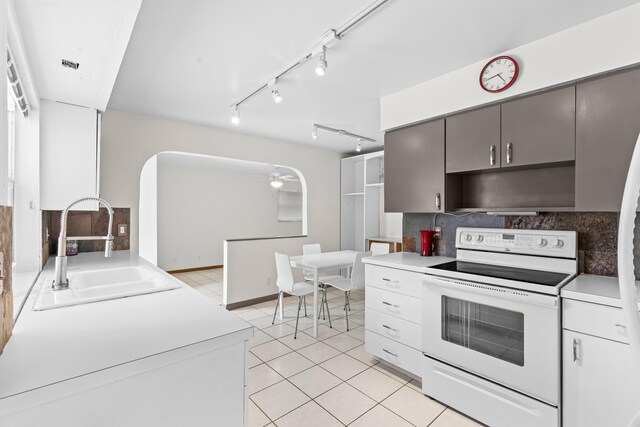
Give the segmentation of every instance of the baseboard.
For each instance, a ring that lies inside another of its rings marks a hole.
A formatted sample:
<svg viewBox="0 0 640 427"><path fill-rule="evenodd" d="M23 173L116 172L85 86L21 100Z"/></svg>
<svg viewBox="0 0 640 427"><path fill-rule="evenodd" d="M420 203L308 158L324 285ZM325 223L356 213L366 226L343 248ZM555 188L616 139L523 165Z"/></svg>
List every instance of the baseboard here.
<svg viewBox="0 0 640 427"><path fill-rule="evenodd" d="M214 265L212 266L207 266L199 267L184 269L172 270L166 271L167 273L172 274L191 272L204 270L215 269L223 268L223 265Z"/></svg>
<svg viewBox="0 0 640 427"><path fill-rule="evenodd" d="M269 295L248 300L237 302L230 304L228 304L224 307L228 310L232 310L261 303L277 299L279 293Z"/></svg>

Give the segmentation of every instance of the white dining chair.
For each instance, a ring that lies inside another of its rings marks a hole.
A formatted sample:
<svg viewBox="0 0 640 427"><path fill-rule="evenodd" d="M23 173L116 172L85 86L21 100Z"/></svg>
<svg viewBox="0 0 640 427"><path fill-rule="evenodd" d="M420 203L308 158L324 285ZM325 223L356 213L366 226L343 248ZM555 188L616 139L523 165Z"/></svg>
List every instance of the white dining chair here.
<svg viewBox="0 0 640 427"><path fill-rule="evenodd" d="M390 252L390 248L389 244L385 243L375 242L370 245L370 250L373 256L380 255L389 254Z"/></svg>
<svg viewBox="0 0 640 427"><path fill-rule="evenodd" d="M275 322L275 319L281 297L286 293L298 297L298 308L296 318L296 323L294 335L294 339L296 339L300 312L302 303L305 296L314 292L314 285L307 282L294 282L289 256L285 254L275 252L275 256L277 273L277 279L276 283L279 289L278 297L272 322L272 326ZM327 304L326 293L325 289L319 288L318 291L322 292L323 296L322 300ZM306 301L305 303L305 316L306 314ZM328 304L327 309L328 312Z"/></svg>
<svg viewBox="0 0 640 427"><path fill-rule="evenodd" d="M347 331L349 331L349 293L353 290L362 289L365 284L365 273L364 264L361 259L366 256L370 256L372 252L367 252L365 253L357 253L355 257L350 278L346 278L342 277L330 280L326 284L344 292L345 301L344 302L344 308L346 317Z"/></svg>
<svg viewBox="0 0 640 427"><path fill-rule="evenodd" d="M303 255L321 254L321 246L318 242L313 244L307 244L303 245ZM318 312L318 318L322 315L324 321L326 318L327 314L329 318L330 329L332 326L330 316L325 310L325 306L329 307L326 299L327 295L324 291ZM331 275L319 275L318 278L319 288L326 289L325 281L336 279L343 276ZM314 272L310 269L303 269L303 275L306 281L313 282L314 278Z"/></svg>

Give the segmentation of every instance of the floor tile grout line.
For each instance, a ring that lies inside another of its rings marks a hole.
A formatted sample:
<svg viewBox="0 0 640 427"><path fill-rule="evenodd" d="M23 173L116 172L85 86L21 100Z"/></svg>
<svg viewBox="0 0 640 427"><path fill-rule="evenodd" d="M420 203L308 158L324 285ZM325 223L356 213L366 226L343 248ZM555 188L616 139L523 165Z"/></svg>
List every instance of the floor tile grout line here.
<svg viewBox="0 0 640 427"><path fill-rule="evenodd" d="M388 396L380 402L380 405L391 412L408 422L410 424L415 426L417 425L413 423L394 411L390 408L384 405L383 403L395 394L400 392L403 388L408 387L408 384L405 384L397 390ZM442 412L428 424L430 425ZM447 409L446 405L443 410L443 411ZM428 398L426 395L422 395L424 396Z"/></svg>
<svg viewBox="0 0 640 427"><path fill-rule="evenodd" d="M266 425L265 423L263 427L269 425L267 424L273 423L273 421L251 397L250 395L248 398L260 411L269 421Z"/></svg>
<svg viewBox="0 0 640 427"><path fill-rule="evenodd" d="M446 406L445 406L443 410L429 423L426 427L432 426L437 420L437 419L441 417L444 412L450 407Z"/></svg>

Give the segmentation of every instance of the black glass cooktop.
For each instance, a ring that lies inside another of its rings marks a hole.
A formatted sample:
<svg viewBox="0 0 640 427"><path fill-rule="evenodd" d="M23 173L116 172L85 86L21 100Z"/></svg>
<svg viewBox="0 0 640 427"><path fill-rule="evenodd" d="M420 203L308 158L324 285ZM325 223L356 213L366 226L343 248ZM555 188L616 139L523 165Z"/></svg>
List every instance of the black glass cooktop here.
<svg viewBox="0 0 640 427"><path fill-rule="evenodd" d="M548 286L556 286L566 279L569 275L562 273L549 272L485 264L474 263L461 261L454 261L430 267L430 268L442 270L495 278L524 282Z"/></svg>

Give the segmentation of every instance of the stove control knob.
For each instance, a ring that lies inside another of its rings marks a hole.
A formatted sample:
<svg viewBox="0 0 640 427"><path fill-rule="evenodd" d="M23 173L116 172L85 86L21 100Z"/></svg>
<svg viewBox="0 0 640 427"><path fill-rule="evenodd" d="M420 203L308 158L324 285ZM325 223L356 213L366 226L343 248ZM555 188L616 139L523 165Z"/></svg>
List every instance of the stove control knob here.
<svg viewBox="0 0 640 427"><path fill-rule="evenodd" d="M465 235L465 240L470 242L472 239L472 235L468 234Z"/></svg>
<svg viewBox="0 0 640 427"><path fill-rule="evenodd" d="M485 238L481 235L479 235L476 237L476 241L478 242L482 242L484 239Z"/></svg>
<svg viewBox="0 0 640 427"><path fill-rule="evenodd" d="M553 242L553 246L556 248L562 248L564 244L564 242L560 239L555 239Z"/></svg>
<svg viewBox="0 0 640 427"><path fill-rule="evenodd" d="M542 248L543 246L544 248L547 244L547 240L543 238L538 238L537 241L537 245Z"/></svg>

